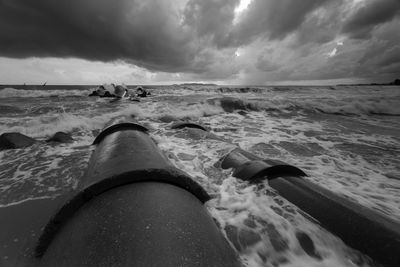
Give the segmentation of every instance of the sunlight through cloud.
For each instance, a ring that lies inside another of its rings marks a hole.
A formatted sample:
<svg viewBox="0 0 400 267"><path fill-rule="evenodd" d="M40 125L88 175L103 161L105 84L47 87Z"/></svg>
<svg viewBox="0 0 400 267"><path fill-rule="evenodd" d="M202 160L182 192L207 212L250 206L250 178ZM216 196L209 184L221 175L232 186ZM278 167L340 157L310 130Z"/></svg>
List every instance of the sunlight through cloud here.
<svg viewBox="0 0 400 267"><path fill-rule="evenodd" d="M235 11L235 15L233 23L236 24L238 21L240 17L241 13L243 13L248 7L252 1L253 0L240 0L240 1L239 5L235 8L234 13Z"/></svg>
<svg viewBox="0 0 400 267"><path fill-rule="evenodd" d="M242 12L247 9L252 0L241 0L238 6L236 7L235 12L238 13Z"/></svg>

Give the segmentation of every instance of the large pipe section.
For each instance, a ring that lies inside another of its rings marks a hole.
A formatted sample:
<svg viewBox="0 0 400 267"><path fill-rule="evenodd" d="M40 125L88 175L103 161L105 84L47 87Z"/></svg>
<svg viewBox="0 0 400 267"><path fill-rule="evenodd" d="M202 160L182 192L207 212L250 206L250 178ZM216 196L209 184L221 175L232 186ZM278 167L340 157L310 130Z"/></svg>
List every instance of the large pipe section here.
<svg viewBox="0 0 400 267"><path fill-rule="evenodd" d="M271 178L275 177L292 175L293 176L306 176L306 174L300 169L296 167L277 160L267 159L262 159L246 151L239 148L233 150L222 159L220 163L223 169L233 168L234 170L233 176L239 178L243 180L256 180L260 178L267 177Z"/></svg>
<svg viewBox="0 0 400 267"><path fill-rule="evenodd" d="M282 196L316 219L322 226L342 239L348 245L368 255L373 259L388 266L400 266L400 225L391 219L363 206L351 201L309 181L298 177L292 177L280 177L269 180L269 185L277 191Z"/></svg>
<svg viewBox="0 0 400 267"><path fill-rule="evenodd" d="M254 182L263 179L268 179L269 186L273 188L283 197L310 215L320 223L323 227L339 237L348 245L368 255L373 259L387 266L400 266L400 225L386 216L353 202L301 177L304 176L301 171L297 171L295 167L290 168L282 167L286 164L280 164L274 165L273 161L269 161L269 166L262 164L267 160L263 160L247 152L240 149L235 149L227 155L221 160L221 168L234 168L233 176L245 180Z"/></svg>
<svg viewBox="0 0 400 267"><path fill-rule="evenodd" d="M236 254L224 237L203 204L210 198L203 188L184 173L176 168L167 160L147 133L145 127L132 123L123 123L107 127L95 140L96 148L92 155L86 174L78 186L78 192L69 202L65 204L46 226L36 249L36 255L40 260L39 266L241 266L240 262Z"/></svg>

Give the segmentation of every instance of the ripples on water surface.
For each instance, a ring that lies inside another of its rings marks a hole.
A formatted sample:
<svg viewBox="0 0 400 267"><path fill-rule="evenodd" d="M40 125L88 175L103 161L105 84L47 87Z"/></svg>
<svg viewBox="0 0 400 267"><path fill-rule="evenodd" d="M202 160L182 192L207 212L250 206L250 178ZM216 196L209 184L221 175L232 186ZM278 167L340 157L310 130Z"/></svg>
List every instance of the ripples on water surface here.
<svg viewBox="0 0 400 267"><path fill-rule="evenodd" d="M54 145L39 143L27 148L0 152L0 207L14 205L32 199L53 197L73 190L84 173L93 147L89 145L108 121L116 117L133 118L151 129L150 134L157 142L159 147L177 167L187 172L212 195L213 199L206 204L209 211L217 221L233 247L238 251L243 262L249 266L369 266L373 264L368 258L349 248L340 240L317 225L305 214L275 193L267 184L252 185L233 178L230 171L215 167L219 158L238 146L261 157L281 160L305 170L310 180L400 222L400 87L264 87L246 88L202 86L149 87L154 96L138 102L108 103L109 99L88 98L89 89L23 90L8 88L0 90L0 132L19 132L43 141L58 131L70 132L75 140L72 144ZM170 124L179 119L201 123L210 129L212 137L189 130L170 130ZM312 242L315 250L304 248Z"/></svg>

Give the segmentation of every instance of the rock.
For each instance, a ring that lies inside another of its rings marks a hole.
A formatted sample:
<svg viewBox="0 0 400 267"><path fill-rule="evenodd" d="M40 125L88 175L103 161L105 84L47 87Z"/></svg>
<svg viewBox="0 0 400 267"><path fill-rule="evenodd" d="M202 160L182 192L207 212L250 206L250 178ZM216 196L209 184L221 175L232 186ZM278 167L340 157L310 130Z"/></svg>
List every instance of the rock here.
<svg viewBox="0 0 400 267"><path fill-rule="evenodd" d="M115 95L110 93L111 92L105 91L104 95L100 96L101 97L115 97Z"/></svg>
<svg viewBox="0 0 400 267"><path fill-rule="evenodd" d="M71 136L70 134L62 132L56 132L52 137L45 141L47 142L51 142L68 143L73 142L74 140Z"/></svg>
<svg viewBox="0 0 400 267"><path fill-rule="evenodd" d="M92 93L87 96L98 96L100 95L96 92L98 91L93 91Z"/></svg>
<svg viewBox="0 0 400 267"><path fill-rule="evenodd" d="M15 132L11 132L9 133L3 133L0 137L0 150L13 149L27 147L33 145L36 141L36 140L20 133Z"/></svg>

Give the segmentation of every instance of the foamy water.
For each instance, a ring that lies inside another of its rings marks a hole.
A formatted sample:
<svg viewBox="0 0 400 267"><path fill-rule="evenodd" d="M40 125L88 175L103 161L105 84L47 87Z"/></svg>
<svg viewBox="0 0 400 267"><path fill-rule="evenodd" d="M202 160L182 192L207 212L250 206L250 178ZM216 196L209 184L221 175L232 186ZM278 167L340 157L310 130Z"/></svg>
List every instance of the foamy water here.
<svg viewBox="0 0 400 267"><path fill-rule="evenodd" d="M59 130L71 133L75 141L70 144L56 145L40 142L28 148L0 152L0 206L17 205L25 200L56 196L74 189L83 174L93 148L90 144L107 122L114 118L121 117L133 118L150 128L150 134L174 165L188 173L214 197L206 205L231 244L238 252L244 264L250 266L369 266L373 264L368 258L346 246L342 241L317 225L310 218L277 194L266 183L256 186L233 178L230 170L222 170L215 165L220 158L237 146L264 158L278 159L301 168L309 175L308 179L335 192L400 222L400 104L400 87L287 87L283 88L265 87L242 88L209 86L171 86L150 89L154 96L139 102L109 103L109 99L87 98L88 90L20 90L9 88L0 90L0 132L19 132L43 141ZM176 120L188 120L200 123L210 129L210 134L206 135L193 129L174 130L169 127ZM315 253L305 252L300 243L301 237L311 239L315 246Z"/></svg>

